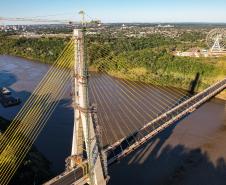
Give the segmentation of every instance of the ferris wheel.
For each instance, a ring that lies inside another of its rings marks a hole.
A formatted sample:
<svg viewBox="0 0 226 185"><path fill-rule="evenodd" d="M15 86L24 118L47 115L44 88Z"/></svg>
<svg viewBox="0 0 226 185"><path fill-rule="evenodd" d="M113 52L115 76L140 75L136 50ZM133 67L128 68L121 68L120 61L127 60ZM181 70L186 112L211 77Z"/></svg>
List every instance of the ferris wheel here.
<svg viewBox="0 0 226 185"><path fill-rule="evenodd" d="M209 47L211 52L220 52L224 51L226 44L226 29L217 28L219 29L215 29L211 30L207 36L206 40L207 44Z"/></svg>

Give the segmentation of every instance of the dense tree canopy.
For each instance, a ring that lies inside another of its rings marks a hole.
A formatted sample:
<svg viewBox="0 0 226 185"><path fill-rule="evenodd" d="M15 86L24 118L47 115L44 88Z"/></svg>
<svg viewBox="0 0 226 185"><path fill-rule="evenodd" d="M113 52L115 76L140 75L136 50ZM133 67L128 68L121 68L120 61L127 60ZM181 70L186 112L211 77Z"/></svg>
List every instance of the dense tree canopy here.
<svg viewBox="0 0 226 185"><path fill-rule="evenodd" d="M104 71L118 77L133 80L144 81L144 82L175 86L180 88L189 89L191 83L197 75L200 75L200 82L197 90L202 90L216 81L216 80L224 78L226 75L226 58L205 58L183 57L178 57L171 54L176 50L182 50L188 47L192 47L201 45L205 45L205 41L202 41L204 37L201 33L184 33L180 38L172 38L159 35L152 35L147 38L123 38L97 37L88 39L89 53L89 59L90 65L96 68L100 71ZM196 43L194 40L195 37Z"/></svg>
<svg viewBox="0 0 226 185"><path fill-rule="evenodd" d="M68 40L69 39L49 38L41 38L37 39L29 38L18 38L18 39L10 37L0 37L0 54L7 54L24 57L34 60L42 61L43 62L47 63L51 63L56 60L57 56L61 53Z"/></svg>
<svg viewBox="0 0 226 185"><path fill-rule="evenodd" d="M109 33L105 33L100 35L88 36L86 38L86 43L88 54L87 56L90 66L99 70L107 72L118 77L134 80L142 81L150 83L155 83L163 85L169 85L187 89L189 88L190 84L197 74L200 74L199 90L203 89L217 80L226 76L226 58L199 58L177 57L172 54L174 51L179 50L183 51L195 47L205 47L205 35L200 32L185 32L179 37L171 37L159 34L154 34L144 37L131 37L120 36L114 37ZM64 48L69 39L55 38L39 38L35 39L27 38L19 38L0 36L0 54L7 54L20 56L46 63L53 63Z"/></svg>

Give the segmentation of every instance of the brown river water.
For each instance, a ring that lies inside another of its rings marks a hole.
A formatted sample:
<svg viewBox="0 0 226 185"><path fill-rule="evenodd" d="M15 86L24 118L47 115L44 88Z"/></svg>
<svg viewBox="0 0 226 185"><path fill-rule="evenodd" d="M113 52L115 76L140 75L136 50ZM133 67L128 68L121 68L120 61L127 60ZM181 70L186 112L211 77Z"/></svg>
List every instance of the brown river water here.
<svg viewBox="0 0 226 185"><path fill-rule="evenodd" d="M195 184L200 185L225 185L226 183L226 118L226 108L225 101L217 99L212 99L198 110L178 123L165 130L136 151L124 159L119 163L112 165L109 169L111 178L109 183L113 185L129 184L130 185L160 185L175 184L182 185L186 184L191 185ZM101 131L103 140L103 145L106 147L127 136L133 133L163 112L169 109L182 101L188 97L187 93L181 90L169 87L167 88L113 78L105 74L91 73L89 88L89 92L90 102L96 104L97 108L98 121L101 127ZM68 92L59 100L59 104L35 144L38 148L52 163L53 170L57 173L64 171L64 159L70 155L71 147L73 123L73 110L71 107L70 85L68 83ZM0 86L5 86L9 88L14 96L21 98L23 103L21 105L9 108L3 108L0 104L0 116L4 117L8 119L13 119L49 68L48 65L33 62L20 58L8 56L0 56Z"/></svg>

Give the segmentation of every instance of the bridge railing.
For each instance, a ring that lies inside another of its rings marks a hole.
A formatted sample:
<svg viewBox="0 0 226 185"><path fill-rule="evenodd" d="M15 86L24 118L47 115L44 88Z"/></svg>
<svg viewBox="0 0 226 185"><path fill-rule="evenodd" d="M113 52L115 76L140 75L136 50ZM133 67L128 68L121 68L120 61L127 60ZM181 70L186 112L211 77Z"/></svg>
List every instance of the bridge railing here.
<svg viewBox="0 0 226 185"><path fill-rule="evenodd" d="M148 123L137 132L136 132L128 137L122 139L106 149L105 151L108 155L108 163L110 164L127 154L134 150L141 145L151 138L164 129L182 118L192 112L198 107L217 94L226 88L226 77L225 79L213 85L201 92L197 94L185 101L165 113L164 113L157 118ZM128 141L132 145L128 146L128 144L124 141Z"/></svg>
<svg viewBox="0 0 226 185"><path fill-rule="evenodd" d="M157 118L148 123L137 132L129 136L124 138L117 142L113 145L105 150L108 156L108 165L122 158L130 153L146 142L160 132L182 118L195 110L199 106L201 105L212 97L226 88L226 77L225 79L213 85L201 92L197 94L168 111L164 113ZM82 167L77 167L71 171L67 171L47 182L43 185L59 185L63 184L67 181L67 184L72 184L76 181L76 185L85 184L87 180L87 174ZM131 145L128 147L128 140ZM88 163L84 163L88 167ZM135 141L134 137L137 139ZM139 137L142 135L143 137Z"/></svg>
<svg viewBox="0 0 226 185"><path fill-rule="evenodd" d="M161 115L157 118L148 123L143 127L140 129L142 130L146 128L152 124L153 123L162 118L166 117L166 115L170 114L175 111L176 111L182 107L187 104L188 105L194 100L195 100L200 97L203 96L205 96L205 94L212 90L220 88L224 89L226 85L226 79L223 80L217 83L212 86L209 87L203 91L197 94L185 101L180 104L167 112Z"/></svg>
<svg viewBox="0 0 226 185"><path fill-rule="evenodd" d="M76 182L76 185L82 185L86 183L87 179L88 169L88 164L86 160L83 164L83 166L78 166L75 168L69 171L66 171L57 176L42 185L63 185L66 181L67 183L68 184L74 184L72 183Z"/></svg>

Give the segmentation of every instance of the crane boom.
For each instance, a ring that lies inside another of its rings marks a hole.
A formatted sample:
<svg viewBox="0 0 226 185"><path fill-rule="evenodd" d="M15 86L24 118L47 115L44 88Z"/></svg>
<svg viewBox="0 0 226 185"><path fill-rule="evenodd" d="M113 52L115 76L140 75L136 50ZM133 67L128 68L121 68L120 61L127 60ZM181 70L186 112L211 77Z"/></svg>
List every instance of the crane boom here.
<svg viewBox="0 0 226 185"><path fill-rule="evenodd" d="M9 21L24 22L33 22L48 23L62 23L67 24L71 23L75 23L77 22L73 22L69 20L59 20L43 19L27 18L14 18L0 17L0 21Z"/></svg>

